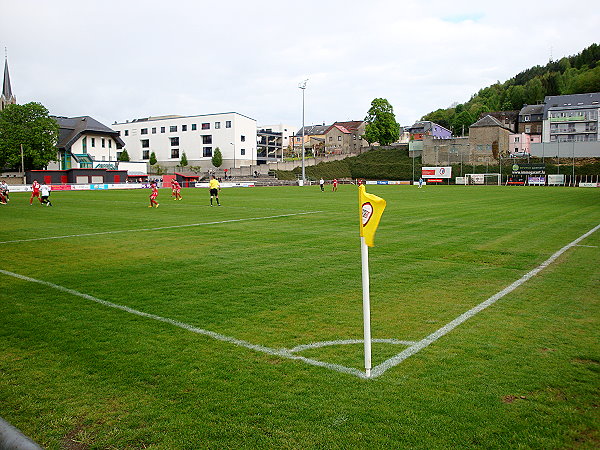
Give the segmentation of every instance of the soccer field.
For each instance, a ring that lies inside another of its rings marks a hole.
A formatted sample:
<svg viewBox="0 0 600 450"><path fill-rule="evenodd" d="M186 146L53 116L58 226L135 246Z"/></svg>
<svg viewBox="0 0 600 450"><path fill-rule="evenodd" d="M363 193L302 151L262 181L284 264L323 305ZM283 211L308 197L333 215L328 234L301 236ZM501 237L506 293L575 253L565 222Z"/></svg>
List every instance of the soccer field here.
<svg viewBox="0 0 600 450"><path fill-rule="evenodd" d="M230 188L220 191L222 207L210 207L207 189L183 189L183 201L173 201L168 190L160 190L159 208L148 208L148 190L53 192L53 207L30 206L28 194L12 193L10 205L0 207L0 321L0 415L46 448L438 448L461 447L500 448L597 448L600 444L598 408L600 385L600 189L473 186L367 186L367 191L388 201L370 255L373 378L364 378L362 303L357 187L343 184L337 193L315 187Z"/></svg>

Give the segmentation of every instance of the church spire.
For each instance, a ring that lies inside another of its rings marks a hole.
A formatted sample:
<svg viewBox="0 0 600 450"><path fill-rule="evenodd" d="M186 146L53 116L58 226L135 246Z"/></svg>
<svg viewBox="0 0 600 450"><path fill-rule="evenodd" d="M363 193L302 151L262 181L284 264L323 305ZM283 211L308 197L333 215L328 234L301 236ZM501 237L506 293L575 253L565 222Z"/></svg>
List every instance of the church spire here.
<svg viewBox="0 0 600 450"><path fill-rule="evenodd" d="M12 104L16 104L16 98L12 92L12 88L11 86L8 66L7 51L5 47L5 60L4 77L3 84L2 93L0 97L0 110L4 109L7 105Z"/></svg>

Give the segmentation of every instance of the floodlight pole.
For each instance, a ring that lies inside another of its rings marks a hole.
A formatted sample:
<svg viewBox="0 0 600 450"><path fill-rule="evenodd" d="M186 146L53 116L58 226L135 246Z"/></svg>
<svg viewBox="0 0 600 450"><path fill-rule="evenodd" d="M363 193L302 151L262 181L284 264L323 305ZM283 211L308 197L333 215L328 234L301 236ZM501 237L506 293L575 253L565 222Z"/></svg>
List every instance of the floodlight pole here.
<svg viewBox="0 0 600 450"><path fill-rule="evenodd" d="M308 78L302 82L298 86L302 91L302 184L304 187L305 181L305 93L306 85Z"/></svg>

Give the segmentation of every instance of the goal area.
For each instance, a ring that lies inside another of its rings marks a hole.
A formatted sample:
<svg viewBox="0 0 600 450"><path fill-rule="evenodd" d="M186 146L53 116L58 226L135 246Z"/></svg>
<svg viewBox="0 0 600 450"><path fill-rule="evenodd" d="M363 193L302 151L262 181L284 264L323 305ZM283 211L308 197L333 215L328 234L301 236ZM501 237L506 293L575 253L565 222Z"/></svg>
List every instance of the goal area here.
<svg viewBox="0 0 600 450"><path fill-rule="evenodd" d="M467 184L472 185L501 185L501 173L486 173L484 174L466 174L466 178Z"/></svg>

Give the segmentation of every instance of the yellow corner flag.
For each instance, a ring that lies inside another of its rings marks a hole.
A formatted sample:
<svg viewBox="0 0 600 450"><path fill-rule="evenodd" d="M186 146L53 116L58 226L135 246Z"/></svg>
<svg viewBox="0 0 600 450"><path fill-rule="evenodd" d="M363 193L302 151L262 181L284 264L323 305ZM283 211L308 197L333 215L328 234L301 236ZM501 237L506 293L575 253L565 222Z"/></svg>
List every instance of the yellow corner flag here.
<svg viewBox="0 0 600 450"><path fill-rule="evenodd" d="M386 201L380 197L367 193L364 185L359 185L359 204L360 226L360 236L365 238L365 242L367 246L372 247L374 246L374 236L380 220L386 206Z"/></svg>

